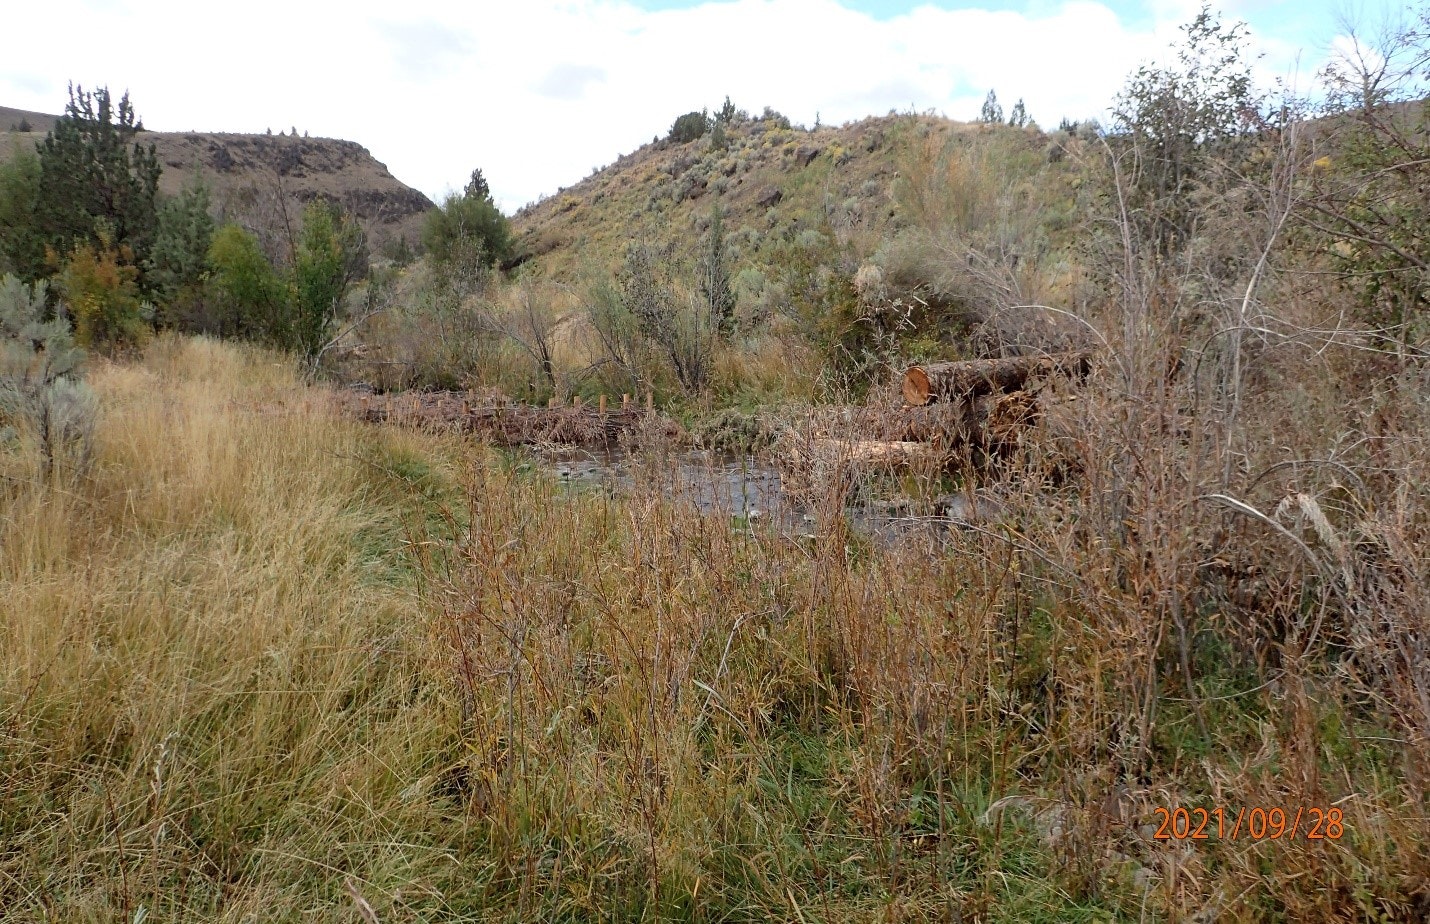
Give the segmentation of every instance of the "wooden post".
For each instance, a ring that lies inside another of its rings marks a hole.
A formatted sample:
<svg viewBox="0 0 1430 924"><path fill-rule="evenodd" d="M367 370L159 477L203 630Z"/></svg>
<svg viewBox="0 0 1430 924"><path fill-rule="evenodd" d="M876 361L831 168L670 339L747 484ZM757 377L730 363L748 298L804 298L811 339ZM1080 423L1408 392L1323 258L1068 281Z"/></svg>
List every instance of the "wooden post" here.
<svg viewBox="0 0 1430 924"><path fill-rule="evenodd" d="M653 413L653 389L648 389L646 397L646 413Z"/></svg>
<svg viewBox="0 0 1430 924"><path fill-rule="evenodd" d="M629 410L631 402L631 395L628 393L623 393L622 398L622 410Z"/></svg>
<svg viewBox="0 0 1430 924"><path fill-rule="evenodd" d="M603 392L599 398L599 414L604 417L607 411L607 397Z"/></svg>
<svg viewBox="0 0 1430 924"><path fill-rule="evenodd" d="M462 404L462 413L464 417L470 416L470 404L469 400L464 398Z"/></svg>
<svg viewBox="0 0 1430 924"><path fill-rule="evenodd" d="M583 398L579 395L573 396L573 407L577 409L581 408L583 405Z"/></svg>

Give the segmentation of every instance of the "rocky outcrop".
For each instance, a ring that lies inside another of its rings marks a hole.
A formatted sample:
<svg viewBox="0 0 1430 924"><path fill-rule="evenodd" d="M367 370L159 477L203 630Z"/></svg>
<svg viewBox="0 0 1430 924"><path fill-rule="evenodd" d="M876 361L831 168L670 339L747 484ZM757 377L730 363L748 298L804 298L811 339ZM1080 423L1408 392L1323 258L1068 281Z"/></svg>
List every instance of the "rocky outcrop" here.
<svg viewBox="0 0 1430 924"><path fill-rule="evenodd" d="M145 132L144 139L154 144L162 168L161 191L173 195L200 174L211 186L215 208L235 218L266 202L270 210L281 203L296 216L307 203L321 198L336 203L358 220L368 235L369 247L375 255L396 246L401 238L414 248L420 240L422 221L434 204L423 194L399 181L366 149L352 141L280 135Z"/></svg>

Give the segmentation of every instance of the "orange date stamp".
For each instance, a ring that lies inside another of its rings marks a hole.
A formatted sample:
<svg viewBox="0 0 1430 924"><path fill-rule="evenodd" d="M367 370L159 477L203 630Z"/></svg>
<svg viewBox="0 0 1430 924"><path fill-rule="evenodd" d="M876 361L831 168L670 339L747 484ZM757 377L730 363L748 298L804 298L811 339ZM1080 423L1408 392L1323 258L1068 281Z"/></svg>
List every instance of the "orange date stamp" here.
<svg viewBox="0 0 1430 924"><path fill-rule="evenodd" d="M1297 807L1294 812L1281 807L1258 807L1240 807L1234 811L1220 807L1206 808L1154 808L1153 815L1158 824L1154 836L1158 840L1173 841L1220 839L1240 839L1267 840L1303 838L1307 840L1338 840L1345 834L1345 819L1342 809L1335 807Z"/></svg>

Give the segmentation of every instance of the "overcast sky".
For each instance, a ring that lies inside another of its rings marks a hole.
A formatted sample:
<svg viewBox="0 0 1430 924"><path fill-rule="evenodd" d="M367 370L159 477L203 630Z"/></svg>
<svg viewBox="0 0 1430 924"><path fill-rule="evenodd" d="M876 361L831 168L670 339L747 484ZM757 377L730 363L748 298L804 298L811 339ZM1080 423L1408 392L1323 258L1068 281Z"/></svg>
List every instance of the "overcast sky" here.
<svg viewBox="0 0 1430 924"><path fill-rule="evenodd" d="M340 3L262 0L218 4L192 0L7 0L0 22L6 37L0 60L0 105L50 112L63 111L68 81L128 91L145 125L153 130L258 132L290 129L354 140L369 148L400 179L438 199L480 166L507 212L574 182L667 130L677 114L720 104L726 95L753 114L770 105L800 124L835 124L893 110L935 110L957 119L972 119L990 87L1008 108L1021 96L1034 119L1051 128L1063 117L1098 117L1137 64L1159 57L1201 5L1196 1L996 0L916 3L893 0L732 0L700 3L671 0L475 0L350 0ZM1264 78L1314 73L1339 33L1339 10L1373 21L1387 4L1325 0L1229 0L1213 8L1251 25Z"/></svg>

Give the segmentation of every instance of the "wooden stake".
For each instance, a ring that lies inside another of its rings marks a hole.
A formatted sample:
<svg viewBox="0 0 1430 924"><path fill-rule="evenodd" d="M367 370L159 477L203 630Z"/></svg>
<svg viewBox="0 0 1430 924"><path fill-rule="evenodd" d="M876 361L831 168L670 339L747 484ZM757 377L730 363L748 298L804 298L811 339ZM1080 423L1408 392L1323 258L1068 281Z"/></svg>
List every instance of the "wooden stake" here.
<svg viewBox="0 0 1430 924"><path fill-rule="evenodd" d="M599 411L600 415L605 416L607 409L607 397L603 392L599 398Z"/></svg>
<svg viewBox="0 0 1430 924"><path fill-rule="evenodd" d="M622 398L622 406L623 410L629 410L631 402L631 395L628 393L623 393Z"/></svg>
<svg viewBox="0 0 1430 924"><path fill-rule="evenodd" d="M647 413L653 413L653 389L648 389L646 397L646 409Z"/></svg>
<svg viewBox="0 0 1430 924"><path fill-rule="evenodd" d="M573 397L573 407L578 409L583 406L583 398L578 395Z"/></svg>

